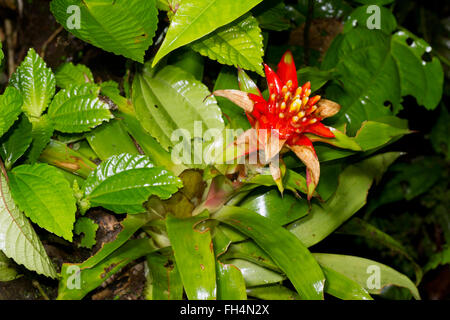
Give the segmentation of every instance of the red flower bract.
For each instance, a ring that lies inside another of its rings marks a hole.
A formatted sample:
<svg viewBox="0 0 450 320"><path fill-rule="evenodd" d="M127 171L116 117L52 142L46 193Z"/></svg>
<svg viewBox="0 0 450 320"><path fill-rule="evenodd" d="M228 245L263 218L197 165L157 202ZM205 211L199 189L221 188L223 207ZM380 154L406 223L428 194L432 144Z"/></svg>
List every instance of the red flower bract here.
<svg viewBox="0 0 450 320"><path fill-rule="evenodd" d="M287 51L282 58L275 73L269 66L265 65L265 71L269 92L269 99L265 100L257 89L250 93L234 90L221 90L214 92L215 95L226 97L244 109L253 129L264 129L270 132L276 130L280 144L275 153L270 148L267 137L261 138L258 130L248 131L243 134L248 137L256 134L256 138L265 150L268 161L285 146L292 150L307 167L308 199L312 196L319 180L320 174L320 166L311 140L304 134L308 133L327 138L334 138L334 133L320 122L325 118L332 116L340 110L340 106L333 102L323 99L318 95L311 97L311 83L307 82L301 86L298 85L297 74L293 57L291 52ZM276 181L281 178L278 170L271 168Z"/></svg>

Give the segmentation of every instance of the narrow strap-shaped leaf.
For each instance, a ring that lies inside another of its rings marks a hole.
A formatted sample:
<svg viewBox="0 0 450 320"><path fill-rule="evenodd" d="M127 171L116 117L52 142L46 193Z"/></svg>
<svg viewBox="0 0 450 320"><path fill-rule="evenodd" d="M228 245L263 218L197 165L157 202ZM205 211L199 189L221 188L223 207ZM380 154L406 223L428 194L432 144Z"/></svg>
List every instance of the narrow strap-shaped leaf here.
<svg viewBox="0 0 450 320"><path fill-rule="evenodd" d="M147 276L147 282L145 292L146 299L151 300L181 300L183 297L183 286L177 265L173 258L156 253L152 253L146 257L148 268L149 266L149 272Z"/></svg>
<svg viewBox="0 0 450 320"><path fill-rule="evenodd" d="M175 258L186 293L188 298L192 300L209 300L216 299L217 290L216 281L215 261L210 231L208 230L197 230L196 228L198 223L207 218L207 214L201 214L192 218L182 219L175 218L171 215L167 215L166 222L167 231L174 252Z"/></svg>
<svg viewBox="0 0 450 320"><path fill-rule="evenodd" d="M415 299L420 299L419 293L415 285L408 277L389 267L375 261L359 257L344 255L319 253L315 253L314 256L320 264L320 265L333 270L351 279L357 283L370 293L376 294L380 294L385 287L392 285L406 288L411 292Z"/></svg>
<svg viewBox="0 0 450 320"><path fill-rule="evenodd" d="M18 208L14 202L6 179L2 172L0 175L0 250L4 252L7 257L11 258L16 262L23 265L28 269L52 278L56 278L56 271L45 250L41 242L30 223L22 212Z"/></svg>
<svg viewBox="0 0 450 320"><path fill-rule="evenodd" d="M322 266L322 269L324 273L326 278L325 287L325 292L337 298L344 300L372 300L371 296L368 293L360 284L333 270L329 268Z"/></svg>
<svg viewBox="0 0 450 320"><path fill-rule="evenodd" d="M299 300L300 298L296 292L289 289L281 285L267 285L269 286L264 286L252 287L247 289L247 295L251 297L263 300Z"/></svg>
<svg viewBox="0 0 450 320"><path fill-rule="evenodd" d="M311 254L297 238L291 233L282 227L274 225L271 221L247 209L235 207L228 207L226 206L213 216L220 221L232 226L241 232L252 238L263 250L267 252L288 277L303 299L323 299L323 294L325 278L319 266Z"/></svg>
<svg viewBox="0 0 450 320"><path fill-rule="evenodd" d="M217 300L246 300L247 296L245 282L244 278L240 270L235 266L231 264L223 264L220 262L216 262L217 286Z"/></svg>
<svg viewBox="0 0 450 320"><path fill-rule="evenodd" d="M150 239L136 239L131 240L105 259L100 264L93 268L83 268L83 264L63 264L61 272L61 279L59 283L58 295L57 300L80 300L87 294L99 286L113 275L120 271L125 266L131 262L156 250Z"/></svg>
<svg viewBox="0 0 450 320"><path fill-rule="evenodd" d="M225 261L227 264L232 265L239 269L244 279L246 287L252 287L266 285L274 284L278 284L285 280L286 280L286 276L277 272L271 270L263 267L255 263L242 259L233 259Z"/></svg>

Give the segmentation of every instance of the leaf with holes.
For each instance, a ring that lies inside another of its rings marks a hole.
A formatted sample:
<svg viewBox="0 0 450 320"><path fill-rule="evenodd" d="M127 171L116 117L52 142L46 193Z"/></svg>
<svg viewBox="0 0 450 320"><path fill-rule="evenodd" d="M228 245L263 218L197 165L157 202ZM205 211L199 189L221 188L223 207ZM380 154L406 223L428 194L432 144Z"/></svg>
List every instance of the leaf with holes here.
<svg viewBox="0 0 450 320"><path fill-rule="evenodd" d="M157 26L158 18L155 0L53 0L50 5L50 8L57 21L62 24L65 29L72 33L77 37L106 51L121 55L142 63L145 52L152 43ZM77 16L79 20L79 25L77 25Z"/></svg>
<svg viewBox="0 0 450 320"><path fill-rule="evenodd" d="M263 38L257 21L251 14L246 16L218 29L210 34L200 39L192 44L192 48L201 54L219 62L223 64L231 65L263 74L262 62L263 63L262 57L264 53L263 48Z"/></svg>
<svg viewBox="0 0 450 320"><path fill-rule="evenodd" d="M146 69L140 74L136 75L133 84L133 102L136 109L136 114L142 125L149 133L157 139L166 150L173 145L171 139L173 132L179 129L185 129L190 134L191 138L195 137L194 125L196 121L200 122L203 130L214 128L222 131L224 127L221 111L213 97L206 99L210 94L206 86L202 83L198 81L190 74L181 69L171 66L167 66L155 75L153 70Z"/></svg>
<svg viewBox="0 0 450 320"><path fill-rule="evenodd" d="M41 227L71 242L73 235L72 233L73 227L75 221L76 203L70 184L59 170L46 164L36 164L34 165L24 165L14 168L9 175L11 190L12 194L20 209L35 223Z"/></svg>
<svg viewBox="0 0 450 320"><path fill-rule="evenodd" d="M56 278L56 271L45 250L39 238L30 223L25 216L16 205L13 199L6 179L4 175L0 173L0 250L8 257L13 259L16 263L24 265L28 269L52 278Z"/></svg>
<svg viewBox="0 0 450 320"><path fill-rule="evenodd" d="M61 91L56 95L49 108L48 115L53 123L56 130L67 133L77 133L87 131L99 125L104 121L109 121L113 116L109 110L109 105L99 99L92 85L88 84L69 88Z"/></svg>
<svg viewBox="0 0 450 320"><path fill-rule="evenodd" d="M23 99L23 104L22 108L27 114L29 116L38 118L46 109L55 93L56 87L56 83L54 74L44 61L36 52L33 48L31 48L24 60L11 77L10 81L11 85L18 89L22 95Z"/></svg>
<svg viewBox="0 0 450 320"><path fill-rule="evenodd" d="M139 155L123 154L111 157L100 165L92 172L86 180L83 190L84 194L84 200L89 202L91 207L100 206L117 213L138 213L147 211L142 205L151 195L155 195L163 199L167 199L183 185L180 179L161 167L155 167L148 157Z"/></svg>

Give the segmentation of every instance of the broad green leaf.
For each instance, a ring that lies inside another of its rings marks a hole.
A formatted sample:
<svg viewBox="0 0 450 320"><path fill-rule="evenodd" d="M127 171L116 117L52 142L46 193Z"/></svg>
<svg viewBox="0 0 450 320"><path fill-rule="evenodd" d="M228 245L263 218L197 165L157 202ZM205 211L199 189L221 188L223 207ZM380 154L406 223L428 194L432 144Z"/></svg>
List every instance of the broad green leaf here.
<svg viewBox="0 0 450 320"><path fill-rule="evenodd" d="M350 220L339 229L338 229L337 233L347 234L365 237L369 241L374 241L379 243L388 248L394 252L404 257L411 262L414 268L416 275L416 284L419 284L422 278L423 272L421 268L415 261L411 256L407 249L399 242L387 234L365 221L356 217Z"/></svg>
<svg viewBox="0 0 450 320"><path fill-rule="evenodd" d="M56 81L57 86L63 89L68 89L72 86L80 86L86 83L94 83L94 79L92 73L89 68L84 65L80 64L76 65L70 62L71 63L65 63L58 68L55 73Z"/></svg>
<svg viewBox="0 0 450 320"><path fill-rule="evenodd" d="M167 199L182 186L181 180L161 167L155 167L151 162L148 157L139 155L121 154L122 155L113 156L98 166L97 169L90 174L86 181L83 189L84 199L89 202L91 207L100 206L117 213L135 213L146 212L142 204L152 195L156 195L162 199Z"/></svg>
<svg viewBox="0 0 450 320"><path fill-rule="evenodd" d="M52 278L56 278L56 271L43 246L39 238L35 232L31 224L16 205L13 199L6 179L4 175L0 173L0 250L8 257L12 259L17 263L23 265L28 269Z"/></svg>
<svg viewBox="0 0 450 320"><path fill-rule="evenodd" d="M0 251L0 282L4 282L11 281L17 278L18 277L18 273L11 264L12 264L10 260L4 255L2 251ZM0 62L1 64L1 60L0 58ZM1 49L0 52L1 54Z"/></svg>
<svg viewBox="0 0 450 320"><path fill-rule="evenodd" d="M208 218L207 213L190 218L184 219L178 219L169 214L166 218L166 225L169 238L174 252L175 258L188 299L193 300L209 300L216 299L217 293L215 263L213 248L210 231L197 229L200 222Z"/></svg>
<svg viewBox="0 0 450 320"><path fill-rule="evenodd" d="M392 53L399 67L402 92L402 96L410 95L414 96L419 104L425 106L427 110L432 110L436 108L441 100L443 90L444 74L439 58L433 57L430 62L425 60L425 55L432 53L432 47L422 39L416 37L411 33L404 31L398 31L392 38ZM412 43L408 44L409 39Z"/></svg>
<svg viewBox="0 0 450 320"><path fill-rule="evenodd" d="M45 162L59 168L85 178L98 166L89 159L80 153L70 148L65 144L56 140L51 140L47 146L42 153L39 159L41 162Z"/></svg>
<svg viewBox="0 0 450 320"><path fill-rule="evenodd" d="M14 168L9 175L11 191L14 198L20 210L24 212L26 216L41 227L71 242L73 235L72 231L75 220L76 209L76 201L69 183L59 171L55 168L46 164L36 164L34 165L24 165Z"/></svg>
<svg viewBox="0 0 450 320"><path fill-rule="evenodd" d="M329 268L322 266L322 269L326 277L325 288L326 293L343 300L373 300L366 290L360 284L341 274Z"/></svg>
<svg viewBox="0 0 450 320"><path fill-rule="evenodd" d="M120 222L120 226L121 230L113 240L104 244L100 250L93 256L83 262L83 268L93 268L105 259L114 252L133 236L140 228L151 220L152 216L148 213L141 213L143 214L128 215L125 219Z"/></svg>
<svg viewBox="0 0 450 320"><path fill-rule="evenodd" d="M16 122L9 132L0 139L0 155L4 162L6 168L9 170L16 161L23 156L29 147L32 141L32 126L28 119L25 115L22 115L19 121Z"/></svg>
<svg viewBox="0 0 450 320"><path fill-rule="evenodd" d="M92 85L87 84L85 85L71 87L60 91L56 95L49 108L48 114L54 125L56 130L68 133L77 133L86 131L99 125L104 121L108 121L113 117L109 109L109 105L99 99L93 89Z"/></svg>
<svg viewBox="0 0 450 320"><path fill-rule="evenodd" d="M188 47L184 47L179 49L172 55L168 61L168 64L172 65L181 69L188 72L193 75L196 80L201 81L203 80L204 71L205 67L204 57L202 55Z"/></svg>
<svg viewBox="0 0 450 320"><path fill-rule="evenodd" d="M307 214L309 210L309 203L304 199L298 199L290 194L285 194L281 196L278 190L272 189L273 190L251 196L243 201L239 206L253 211L271 220L281 226L293 221L301 218Z"/></svg>
<svg viewBox="0 0 450 320"><path fill-rule="evenodd" d="M311 211L307 216L291 224L287 227L306 247L310 247L324 239L366 204L367 194L374 180L379 178L387 169L401 154L392 152L372 157L354 165L348 166L341 174L339 178L339 185L335 193L325 203L319 204L316 203L312 204Z"/></svg>
<svg viewBox="0 0 450 320"><path fill-rule="evenodd" d="M305 67L297 70L297 75L299 83L304 83L308 81L311 82L311 89L313 93L323 87L327 82L333 78L333 72L321 70L316 67Z"/></svg>
<svg viewBox="0 0 450 320"><path fill-rule="evenodd" d="M325 279L323 274L320 268L309 252L298 239L285 229L279 226L273 225L270 220L259 215L247 209L235 207L227 207L227 206L214 215L214 218L235 228L253 239L277 264L280 268L287 276L303 299L323 299L323 291Z"/></svg>
<svg viewBox="0 0 450 320"><path fill-rule="evenodd" d="M92 220L86 217L80 217L76 221L74 229L74 233L82 236L80 244L80 246L85 248L92 249L92 248L96 243L96 232L99 227L99 225L97 224Z"/></svg>
<svg viewBox="0 0 450 320"><path fill-rule="evenodd" d="M24 60L11 77L10 82L13 86L19 90L23 98L23 104L22 109L26 112L29 117L34 117L38 118L46 109L55 93L56 87L55 77L51 70L33 48L31 48Z"/></svg>
<svg viewBox="0 0 450 320"><path fill-rule="evenodd" d="M54 130L53 124L49 118L47 113L38 118L31 118L32 130L32 143L31 147L27 153L28 163L35 163L45 148L49 143L53 134Z"/></svg>
<svg viewBox="0 0 450 320"><path fill-rule="evenodd" d="M356 8L350 15L344 26L344 32L347 32L356 26L365 27L370 25L370 23L374 23L373 19L375 12L372 8L373 8L374 1L371 1L369 4ZM380 6L375 10L379 10L380 23L379 27L376 28L389 35L396 30L397 26L397 22L391 10L381 6Z"/></svg>
<svg viewBox="0 0 450 320"><path fill-rule="evenodd" d="M53 0L50 5L50 8L57 21L67 30L72 33L77 37L106 51L121 55L139 62L143 63L144 56L145 52L152 43L157 26L158 20L155 0Z"/></svg>
<svg viewBox="0 0 450 320"><path fill-rule="evenodd" d="M442 251L439 252L432 255L432 256L428 262L424 267L424 271L425 273L436 268L441 265L446 265L450 264L450 248L448 245L444 245Z"/></svg>
<svg viewBox="0 0 450 320"><path fill-rule="evenodd" d="M139 153L136 146L123 125L121 120L114 119L107 123L106 123L96 128L87 135L87 140L92 148L101 160L105 160L114 155L118 155L124 153L133 154L137 154Z"/></svg>
<svg viewBox="0 0 450 320"><path fill-rule="evenodd" d="M153 253L146 256L147 264L149 271L147 277L147 282L145 290L145 296L147 300L182 300L183 296L183 286L178 269L177 265L172 257L165 256L158 253Z"/></svg>
<svg viewBox="0 0 450 320"><path fill-rule="evenodd" d="M391 285L406 288L412 293L415 299L420 299L419 293L415 285L408 277L389 267L375 261L358 257L334 254L315 253L314 256L320 264L322 266L333 270L356 282L368 292L372 294L381 294L384 288ZM378 278L380 286L378 288L376 278Z"/></svg>
<svg viewBox="0 0 450 320"><path fill-rule="evenodd" d="M91 291L98 287L112 276L118 272L129 263L141 257L149 254L157 250L150 239L136 239L129 241L109 256L96 266L92 268L88 268L83 264L63 264L61 272L61 278L59 285L57 300L80 300Z"/></svg>
<svg viewBox="0 0 450 320"><path fill-rule="evenodd" d="M327 98L337 102L343 107L336 117L340 123L348 123L349 134L354 134L364 121L372 120L398 112L400 108L401 92L399 71L396 62L391 53L391 37L378 30L370 30L366 28L355 28L350 31L336 37L326 54L322 66L323 70L334 69L335 75L343 85L333 85L327 89ZM387 106L392 104L392 112Z"/></svg>
<svg viewBox="0 0 450 320"><path fill-rule="evenodd" d="M21 112L22 112L21 108L23 103L21 95L19 91L13 87L7 87L3 95L0 95L0 112L1 116L0 121L0 138L5 134L18 118Z"/></svg>
<svg viewBox="0 0 450 320"><path fill-rule="evenodd" d="M234 266L239 269L241 273L244 278L246 286L251 287L271 284L280 283L287 278L279 273L278 273L249 261L241 259L233 259L226 262L226 263Z"/></svg>
<svg viewBox="0 0 450 320"><path fill-rule="evenodd" d="M166 55L172 51L182 46L190 43L212 32L218 28L231 22L240 17L263 0L234 1L232 4L229 0L186 0L181 3L172 19L165 39L154 59L153 66Z"/></svg>
<svg viewBox="0 0 450 320"><path fill-rule="evenodd" d="M288 29L291 27L290 16L289 10L288 10L283 2L279 2L273 5L273 0L272 3L270 1L265 7L265 2L262 2L261 5L257 6L253 11L258 21L261 28L264 29L276 31L283 31Z"/></svg>
<svg viewBox="0 0 450 320"><path fill-rule="evenodd" d="M192 44L192 48L201 54L217 61L222 64L233 65L248 70L257 72L261 75L264 75L262 65L263 61L262 57L264 53L263 48L263 38L257 20L251 15L247 15L227 25L216 30L210 34L198 40Z"/></svg>
<svg viewBox="0 0 450 320"><path fill-rule="evenodd" d="M133 103L136 109L137 116L142 125L151 135L157 139L166 150L173 145L171 138L175 130L180 129L185 129L190 134L190 138L198 137L202 138L202 130L213 129L222 130L224 126L220 109L212 96L205 100L210 94L206 86L197 80L190 74L176 67L171 66L167 66L159 72L153 75L154 71L144 69L143 73L136 75L133 85ZM200 122L200 130L194 130L195 122Z"/></svg>
<svg viewBox="0 0 450 320"><path fill-rule="evenodd" d="M300 298L297 293L281 285L267 285L269 286L264 286L252 287L247 289L247 295L251 297L263 300L299 300Z"/></svg>
<svg viewBox="0 0 450 320"><path fill-rule="evenodd" d="M225 98L221 97L216 97L217 102L219 106L222 111L224 119L226 124L229 124L231 128L236 129L241 129L245 130L251 127L249 122L245 115L245 113L242 109L229 100ZM235 68L227 66L223 66L216 80L213 91L225 89L239 89Z"/></svg>

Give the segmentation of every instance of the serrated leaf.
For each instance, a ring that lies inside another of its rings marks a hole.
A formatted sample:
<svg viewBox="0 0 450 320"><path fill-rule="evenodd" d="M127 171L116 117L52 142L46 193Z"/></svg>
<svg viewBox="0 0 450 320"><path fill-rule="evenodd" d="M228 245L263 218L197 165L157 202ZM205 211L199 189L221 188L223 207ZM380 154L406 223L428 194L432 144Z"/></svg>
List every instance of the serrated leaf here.
<svg viewBox="0 0 450 320"><path fill-rule="evenodd" d="M392 38L392 53L399 67L402 92L402 96L412 95L416 98L418 103L425 106L428 110L432 110L436 108L441 100L443 91L444 73L440 62L438 58L434 57L429 61L424 61L424 54L432 54L432 47L427 44L423 39L419 39L413 35L403 31L398 31ZM409 38L413 42L409 45L407 41Z"/></svg>
<svg viewBox="0 0 450 320"><path fill-rule="evenodd" d="M207 36L200 39L192 44L193 49L203 55L217 61L222 64L233 65L248 70L257 72L261 75L264 75L262 65L263 61L262 57L264 53L263 48L263 38L257 20L251 15L247 15L227 25L216 30Z"/></svg>
<svg viewBox="0 0 450 320"><path fill-rule="evenodd" d="M62 173L55 168L46 164L36 164L34 165L24 165L14 168L9 175L11 190L12 194L20 209L35 223L41 227L71 242L73 235L72 233L76 210L76 202L70 185Z"/></svg>
<svg viewBox="0 0 450 320"><path fill-rule="evenodd" d="M63 89L67 89L74 85L78 86L82 85L86 83L93 83L94 79L92 73L89 68L84 65L80 64L76 65L70 62L71 63L65 63L59 67L55 73L56 81L57 86Z"/></svg>
<svg viewBox="0 0 450 320"><path fill-rule="evenodd" d="M86 180L84 187L84 199L88 201L92 207L96 206L100 206L118 213L138 213L147 211L142 204L152 195L156 195L162 199L167 199L180 188L183 187L181 181L171 173L160 167L155 167L148 157L139 155L121 154L110 158L97 167L89 176Z"/></svg>
<svg viewBox="0 0 450 320"><path fill-rule="evenodd" d="M76 222L74 229L74 233L78 235L82 235L82 240L81 238L80 246L83 247L90 249L96 244L96 232L99 227L99 225L97 224L92 220L86 217L80 217Z"/></svg>
<svg viewBox="0 0 450 320"><path fill-rule="evenodd" d="M218 28L231 22L240 17L263 0L234 1L231 4L229 0L185 0L180 5L172 19L170 26L165 39L154 59L153 66L166 55L172 51L182 46L190 43L212 32Z"/></svg>
<svg viewBox="0 0 450 320"><path fill-rule="evenodd" d="M23 99L23 104L22 108L27 114L29 116L38 118L46 109L55 93L56 87L56 83L54 74L44 61L36 52L33 48L31 48L24 60L11 77L10 83L21 92Z"/></svg>
<svg viewBox="0 0 450 320"><path fill-rule="evenodd" d="M56 130L67 133L77 133L87 131L99 125L104 121L109 121L113 116L109 110L109 105L99 99L92 85L87 84L80 86L72 87L58 92L49 107L48 114L54 125Z"/></svg>
<svg viewBox="0 0 450 320"><path fill-rule="evenodd" d="M32 144L27 154L29 164L30 163L35 163L40 156L42 152L50 141L54 131L54 128L47 114L46 114L38 118L31 118L32 128Z"/></svg>
<svg viewBox="0 0 450 320"><path fill-rule="evenodd" d="M4 162L7 169L10 169L17 160L22 157L29 147L32 141L32 126L27 117L23 114L19 121L16 122L16 123L7 134L0 139L0 155Z"/></svg>
<svg viewBox="0 0 450 320"><path fill-rule="evenodd" d="M56 278L56 271L45 250L40 240L30 223L22 212L18 208L14 202L6 179L3 174L0 174L0 249L7 257L11 258L16 262L23 265L28 269L52 278Z"/></svg>
<svg viewBox="0 0 450 320"><path fill-rule="evenodd" d="M152 43L157 26L158 18L155 0L53 0L50 5L50 8L57 21L63 25L65 29L72 33L77 37L104 50L118 54L142 63L145 52ZM77 9L67 10L76 5ZM76 24L77 17L79 20L79 27Z"/></svg>
<svg viewBox="0 0 450 320"><path fill-rule="evenodd" d="M194 122L200 121L204 131L211 128L223 130L224 126L221 111L213 97L206 99L210 94L206 86L197 80L190 74L176 67L171 66L167 66L155 75L146 69L142 74L136 75L133 85L133 103L136 109L137 116L142 125L151 135L157 139L166 150L173 145L171 138L174 131L178 129L186 129L190 134L192 139L195 137Z"/></svg>
<svg viewBox="0 0 450 320"><path fill-rule="evenodd" d="M8 87L2 95L0 95L0 115L1 113L0 122L0 138L5 134L18 118L18 117L22 111L21 109L23 100L19 91L13 87Z"/></svg>

